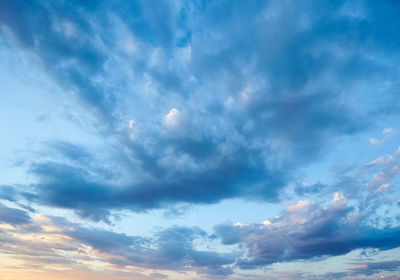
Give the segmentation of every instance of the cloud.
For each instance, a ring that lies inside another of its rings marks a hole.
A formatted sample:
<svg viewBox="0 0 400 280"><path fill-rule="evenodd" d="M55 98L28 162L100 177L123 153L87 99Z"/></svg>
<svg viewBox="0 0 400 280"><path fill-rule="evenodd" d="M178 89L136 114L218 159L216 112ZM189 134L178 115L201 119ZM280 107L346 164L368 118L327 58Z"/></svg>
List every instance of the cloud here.
<svg viewBox="0 0 400 280"><path fill-rule="evenodd" d="M376 273L385 272L385 273L389 272L398 271L400 267L400 262L398 261L383 261L379 262L366 262L364 263L360 262L355 265L356 266L349 271L353 275L372 275ZM389 278L381 277L381 279L391 279Z"/></svg>
<svg viewBox="0 0 400 280"><path fill-rule="evenodd" d="M5 186L1 185L0 188L0 198L5 200L12 201L16 201L18 194L18 192L14 187L10 186Z"/></svg>
<svg viewBox="0 0 400 280"><path fill-rule="evenodd" d="M297 195L302 196L309 194L313 194L320 193L325 189L327 188L327 185L323 184L320 182L310 185L302 184L297 184L294 190L295 191Z"/></svg>
<svg viewBox="0 0 400 280"><path fill-rule="evenodd" d="M375 145L380 145L389 140L393 138L398 135L399 135L399 131L396 130L391 127L390 127L382 130L383 137L379 139L375 138L370 138L369 140L370 144Z"/></svg>
<svg viewBox="0 0 400 280"><path fill-rule="evenodd" d="M193 248L193 241L198 238L205 238L205 232L197 228L178 227L176 226L157 232L153 239L130 236L123 234L119 234L108 231L92 229L77 228L71 231L66 231L65 234L106 254L105 257L107 262L120 266L136 266L150 268L170 270L186 270L190 268L197 270L201 273L219 275L231 274L232 270L224 265L229 265L234 263L234 259L233 255L227 254L222 254L211 251L200 251Z"/></svg>
<svg viewBox="0 0 400 280"><path fill-rule="evenodd" d="M273 219L263 224L247 224L241 225L223 224L215 226L215 234L223 244L230 245L236 244L242 246L248 250L248 256L238 260L239 267L252 269L279 262L286 262L311 259L326 256L333 256L342 255L356 249L365 248L375 248L383 250L399 247L400 228L396 227L382 229L369 226L365 217L348 204L347 198L337 192L332 202L322 206L301 201L296 204L288 206L281 216Z"/></svg>
<svg viewBox="0 0 400 280"><path fill-rule="evenodd" d="M63 138L43 141L45 151L22 159L28 168L27 184L0 186L0 197L22 209L0 204L0 220L14 229L0 232L2 252L24 260L38 268L49 262L60 269L81 267L80 261L97 262L130 271L133 267L182 271L194 270L213 278L229 276L239 268L256 268L274 263L341 255L359 248L373 248L384 250L400 246L399 229L385 213L385 218L377 211L398 205L395 195L387 196L399 171L396 155L383 156L372 161L363 168L342 173L337 184L296 184L299 177L312 163L316 166L341 144L343 139L349 139L398 115L400 104L398 89L400 36L399 4L394 1L304 1L124 1L69 1L61 3L40 0L24 1L0 1L0 24L4 53L22 52L27 65L44 73L59 86L60 92L38 90L70 104L68 110L54 106L61 116L74 113L80 115L75 119L95 143L103 143L99 149ZM301 200L286 207L281 216L258 223L227 223L216 226L214 235L224 244L246 251L243 255L196 248L196 241L207 239L207 233L200 229L176 226L161 230L149 237L133 236L108 230L85 227L54 218L41 220L25 210L45 206L70 210L83 219L111 224L112 216L125 209L139 213L161 208L179 212L178 205L209 204L232 198L277 203L287 199L287 189L292 187ZM379 272L379 266L395 271L397 263L366 263L360 269L330 276L335 278ZM371 144L382 144L399 133L395 128L385 126L380 137L370 139ZM306 278L310 276L301 272L270 273L270 278ZM307 199L337 191L330 203L320 205ZM41 237L31 242L33 233Z"/></svg>
<svg viewBox="0 0 400 280"><path fill-rule="evenodd" d="M382 171L377 174L375 174L371 180L365 186L369 189L376 189L385 184L391 181L400 171L400 169L398 165L394 165L389 168L389 169Z"/></svg>
<svg viewBox="0 0 400 280"><path fill-rule="evenodd" d="M85 147L83 147L64 141L58 140L54 140L47 143L46 142L46 147L52 149L52 151L60 154L63 158L68 159L74 161L81 161L90 160L90 156L88 152L86 151Z"/></svg>
<svg viewBox="0 0 400 280"><path fill-rule="evenodd" d="M23 225L31 223L31 219L27 211L22 210L15 208L8 207L0 203L0 223L10 224L15 226L19 225Z"/></svg>
<svg viewBox="0 0 400 280"><path fill-rule="evenodd" d="M298 170L319 158L323 151L342 135L352 135L364 130L373 122L368 113L368 104L356 107L347 96L349 91L355 100L362 91L358 86L364 82L381 80L389 70L385 60L369 55L371 51L380 51L388 41L379 35L382 30L391 38L391 44L398 42L395 32L386 28L394 17L390 3L367 3L365 7L369 20L347 13L335 13L345 7L340 3L321 4L311 1L303 5L284 2L219 3L163 3L117 1L112 4L100 1L93 6L75 2L64 5L35 1L29 4L17 1L9 4L3 3L0 21L26 51L34 54L43 62L44 71L66 91L77 97L78 104L97 118L98 137L112 137L105 149L116 155L103 170L122 170L124 184L92 178L92 167L84 161L90 158L85 149L72 146L63 140L50 145L75 164L62 161L34 163L31 172L39 179L36 188L42 203L72 209L84 217L103 221L111 210L124 208L141 211L177 203L213 203L232 197L277 201ZM121 50L120 38L133 38L135 52L128 54ZM131 121L129 130L123 129L128 118L140 124L140 133L136 133L135 126ZM387 12L384 19L377 14L377 8ZM234 106L234 110L225 107L226 100L230 100ZM388 48L384 53L391 57L394 49ZM179 133L166 133L164 129L173 130L179 129ZM302 194L311 190L296 189Z"/></svg>
<svg viewBox="0 0 400 280"><path fill-rule="evenodd" d="M158 231L151 237L132 236L102 229L84 227L67 221L65 218L36 215L30 220L21 219L23 215L15 209L7 208L7 214L13 213L7 219L2 221L7 224L18 225L29 223L31 227L22 227L10 229L4 228L0 229L0 252L25 261L25 265L44 265L54 268L73 268L78 271L95 269L100 262L106 267L111 265L120 269L144 268L160 270L167 272L172 271L184 272L190 270L196 270L199 274L210 275L228 275L233 272L232 267L235 260L235 255L227 253L220 253L208 250L204 251L194 248L194 241L198 239L205 239L207 236L205 232L198 228L180 227L176 226ZM5 207L1 206L1 212L5 213Z"/></svg>
<svg viewBox="0 0 400 280"><path fill-rule="evenodd" d="M112 210L128 209L139 212L181 203L215 203L227 198L240 198L275 202L281 200L286 186L293 182L301 169L319 160L344 136L354 135L377 123L397 95L379 95L380 103L365 97L365 85L387 83L398 72L397 51L400 42L398 36L397 4L390 2L365 2L362 9L352 9L343 1L320 4L317 0L294 4L289 1L212 2L208 3L129 1L70 2L64 5L39 1L0 2L1 31L12 48L18 48L36 57L45 73L59 85L63 92L60 98L75 99L74 104L85 113L95 117L91 125L99 130L92 136L105 144L103 150L89 155L89 149L60 140L49 145L64 158L32 159L30 171L35 177L33 202L72 210L82 217L98 221L108 221ZM296 188L297 194L316 193L324 189L320 184L307 188ZM128 119L141 126L137 134L133 123L126 129ZM105 162L99 153L112 154ZM394 133L395 129L384 129L385 136ZM178 128L180 133L168 132ZM88 163L98 161L98 166Z"/></svg>
<svg viewBox="0 0 400 280"><path fill-rule="evenodd" d="M382 156L372 161L368 164L369 166L378 165L387 165L393 163L394 159L394 157L390 155L385 155L387 156Z"/></svg>
<svg viewBox="0 0 400 280"><path fill-rule="evenodd" d="M37 196L32 198L32 201L47 205L70 209L82 217L97 221L102 220L107 221L110 209L128 209L139 212L155 208L164 207L182 201L197 203L212 203L227 197L234 197L241 196L252 197L263 192L266 199L276 196L276 188L282 184L282 178L266 174L264 170L255 167L247 166L248 155L257 159L256 155L244 154L242 159L238 155L231 162L227 161L221 166L217 161L215 169L204 175L202 171L194 170L189 173L185 170L177 169L168 174L160 174L160 181L148 180L134 184L120 185L109 181L104 182L100 175L95 175L102 170L94 170L90 173L83 169L69 165L50 162L33 164L30 171L41 179L35 187ZM264 180L264 186L258 186L254 190L237 188L235 184L252 184L252 179ZM240 173L244 171L246 175Z"/></svg>
<svg viewBox="0 0 400 280"><path fill-rule="evenodd" d="M115 192L110 186L94 181L89 181L83 177L88 175L84 170L67 165L56 163L48 163L46 164L36 164L31 166L31 171L41 177L42 181L37 187L37 191L40 195L31 200L47 205L71 209L75 210L80 217L88 218L97 221L103 220L108 222L109 208L115 201L107 199L113 197Z"/></svg>
<svg viewBox="0 0 400 280"><path fill-rule="evenodd" d="M180 115L181 115L180 111L177 109L176 108L172 108L169 112L169 113L165 115L164 120L164 124L167 128L171 129L175 129L178 128L181 123Z"/></svg>

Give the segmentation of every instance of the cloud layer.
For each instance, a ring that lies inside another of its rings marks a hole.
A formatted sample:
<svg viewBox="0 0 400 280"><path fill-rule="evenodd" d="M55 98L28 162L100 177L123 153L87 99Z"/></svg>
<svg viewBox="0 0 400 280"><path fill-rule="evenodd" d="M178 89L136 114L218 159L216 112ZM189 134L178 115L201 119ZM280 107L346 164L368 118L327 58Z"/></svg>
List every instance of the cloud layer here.
<svg viewBox="0 0 400 280"><path fill-rule="evenodd" d="M24 183L0 185L0 235L2 253L31 260L34 266L54 262L60 265L80 266L68 253L85 262L79 252L94 252L96 257L89 260L128 270L134 267L185 272L195 271L202 277L242 277L236 272L281 263L311 260L347 254L355 250L372 248L381 251L399 248L398 189L399 153L388 152L398 135L397 126L400 109L399 88L400 4L395 1L206 1L28 1L0 1L0 50L6 54L20 55L28 66L42 73L59 87L59 91L49 92L43 87L49 99L60 100L52 109L61 113L48 118L59 125L48 132L55 137L28 147L29 152L15 155L15 163L26 176ZM201 227L173 226L157 230L152 236L140 237L109 230L122 212L139 215L152 210L191 205L217 204L229 199L278 204L284 209L279 216L257 223L229 222L216 225L213 232L205 232ZM398 271L398 262L375 261L325 277L340 278L374 275L383 270ZM91 221L109 228L89 227L39 213L42 209L64 209L82 222ZM381 155L363 166L364 155L354 155L363 136ZM64 120L75 124L89 140L58 137L54 131L74 132L63 126ZM345 155L344 164L325 177L322 170L336 153ZM32 237L29 232L55 239L53 243L25 240ZM298 271L288 273L289 277L318 277ZM197 246L197 242L204 244L218 242L218 250ZM68 107L61 106L62 101L68 101ZM26 96L27 103L35 96ZM383 135L376 137L377 128ZM360 158L356 164L351 157Z"/></svg>
<svg viewBox="0 0 400 280"><path fill-rule="evenodd" d="M373 109L367 99L356 106L355 100L363 97L363 82L382 83L389 72L397 73L396 64L388 64L386 59L397 59L396 4L367 2L359 5L344 1L322 3L311 1L301 4L288 1L276 2L222 3L178 2L171 6L165 3L113 1L89 4L71 2L65 5L36 1L26 5L23 1L3 2L1 20L5 36L36 56L45 71L90 112L96 116L101 125L99 133L115 139L108 151L120 153L113 163L126 183L115 188L115 182L93 180L87 166L46 162L34 163L30 171L40 179L36 190L47 204L75 209L85 216L99 217L111 208L129 208L135 211L156 208L180 202L213 203L226 198L242 197L273 201L278 200L282 189L291 181L296 171L319 157L326 147L339 137L361 131L373 122L367 114ZM57 146L66 157L73 156L77 161L84 160L85 152L66 146ZM99 208L98 214L86 214L83 204ZM64 200L65 182L70 177L69 202ZM105 202L110 193L113 198L111 203ZM52 185L51 192L47 194L49 181ZM370 52L379 52L380 56L371 56ZM381 110L387 103L372 110ZM78 190L86 189L82 195Z"/></svg>
<svg viewBox="0 0 400 280"><path fill-rule="evenodd" d="M248 248L248 257L238 261L238 265L243 268L255 268L278 262L287 262L295 260L303 260L317 257L342 255L356 249L373 248L385 250L395 248L399 246L400 227L396 227L383 229L370 226L366 215L357 211L348 204L347 198L337 192L332 202L323 206L312 204L308 201L300 201L294 205L288 206L281 216L270 221L266 220L263 224L222 224L215 227L216 237L220 238L223 244L229 245L234 244L240 244Z"/></svg>

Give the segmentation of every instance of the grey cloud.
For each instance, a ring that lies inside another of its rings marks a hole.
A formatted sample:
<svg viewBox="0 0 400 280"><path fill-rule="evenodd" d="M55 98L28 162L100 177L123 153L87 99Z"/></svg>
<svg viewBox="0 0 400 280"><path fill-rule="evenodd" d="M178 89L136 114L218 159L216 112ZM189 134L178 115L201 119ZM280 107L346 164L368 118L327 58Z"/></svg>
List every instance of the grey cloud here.
<svg viewBox="0 0 400 280"><path fill-rule="evenodd" d="M382 250L397 248L399 244L400 229L396 227L382 229L369 226L366 222L366 217L348 205L344 197L336 196L335 200L324 207L303 202L289 207L280 217L263 224L236 225L226 224L215 226L215 235L220 238L224 245L237 244L248 249L248 257L238 261L238 265L243 268L255 268L278 262L287 262L297 260L305 260L318 257L343 255L355 249L366 248L374 248Z"/></svg>
<svg viewBox="0 0 400 280"><path fill-rule="evenodd" d="M17 208L7 207L7 206L0 203L0 222L17 226L19 225L23 225L28 224L32 222L30 217L27 211L18 209Z"/></svg>

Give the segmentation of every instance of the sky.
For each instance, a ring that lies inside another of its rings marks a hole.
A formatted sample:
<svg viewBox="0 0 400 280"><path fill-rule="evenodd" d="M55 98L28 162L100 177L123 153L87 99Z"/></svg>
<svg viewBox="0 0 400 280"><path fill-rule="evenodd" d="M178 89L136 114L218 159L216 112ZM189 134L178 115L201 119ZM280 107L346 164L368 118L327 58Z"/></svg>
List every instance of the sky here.
<svg viewBox="0 0 400 280"><path fill-rule="evenodd" d="M0 280L28 280L45 279L185 280L216 279L239 280L282 279L292 280L353 279L400 279L400 38L400 2L392 0L368 1L271 0L225 1L190 0L156 1L0 0Z"/></svg>

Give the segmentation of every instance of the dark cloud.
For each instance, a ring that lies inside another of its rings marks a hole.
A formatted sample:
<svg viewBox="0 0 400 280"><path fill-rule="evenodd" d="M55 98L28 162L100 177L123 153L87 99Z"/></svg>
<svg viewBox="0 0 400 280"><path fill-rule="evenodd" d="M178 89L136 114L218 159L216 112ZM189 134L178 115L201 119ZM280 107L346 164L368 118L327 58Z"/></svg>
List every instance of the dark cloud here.
<svg viewBox="0 0 400 280"><path fill-rule="evenodd" d="M1 187L0 185L0 198L5 200L12 201L16 201L18 193L18 192L14 187L10 186L6 186L2 185Z"/></svg>
<svg viewBox="0 0 400 280"><path fill-rule="evenodd" d="M42 181L40 185L37 186L39 195L33 198L32 200L48 205L71 209L75 210L78 214L85 218L89 218L95 221L103 220L108 222L109 210L116 203L113 199L115 196L115 190L111 187L95 181L89 181L84 178L90 175L83 170L66 165L55 163L48 163L46 164L37 164L32 166L32 171L40 177Z"/></svg>
<svg viewBox="0 0 400 280"><path fill-rule="evenodd" d="M347 200L342 196L336 194L333 202L324 206L314 205L305 201L289 206L281 217L259 224L247 224L241 225L223 224L215 227L215 235L226 245L238 244L248 249L248 256L238 261L239 268L255 268L278 262L287 262L297 260L305 260L325 256L333 256L342 255L356 249L373 248L385 250L399 247L400 227L378 228L368 225L368 219L361 213L357 212L354 208L347 205Z"/></svg>
<svg viewBox="0 0 400 280"><path fill-rule="evenodd" d="M0 203L0 222L3 223L14 225L23 225L31 223L31 218L28 213L27 211L22 210L15 208L8 207Z"/></svg>
<svg viewBox="0 0 400 280"><path fill-rule="evenodd" d="M177 227L173 227L165 229L159 232L152 238L144 238L126 235L103 230L83 228L78 228L64 233L83 243L108 254L107 261L120 266L128 266L130 265L151 268L161 269L186 270L190 268L198 271L199 273L221 275L231 274L233 270L225 265L232 265L235 259L233 255L227 254L222 254L211 251L202 251L196 250L193 246L193 241L198 238L203 238L206 236L205 232L197 228Z"/></svg>
<svg viewBox="0 0 400 280"><path fill-rule="evenodd" d="M277 172L269 175L266 170L251 165L258 163L250 163L247 155L243 154L243 159L238 154L232 162L216 162L213 170L206 174L197 170L191 172L176 170L164 170L170 172L159 176L158 181L150 180L143 181L130 185L116 185L111 182L104 182L101 177L80 168L69 165L50 162L33 164L30 171L40 178L41 182L34 187L39 195L31 200L45 204L74 210L80 216L94 220L106 220L110 209L129 209L139 212L154 208L163 207L183 201L195 203L213 203L225 198L241 196L269 200L277 196L277 189L283 185L284 175L280 178ZM263 160L254 154L253 160ZM240 187L245 185L253 187L248 189ZM257 182L263 180L262 184Z"/></svg>

